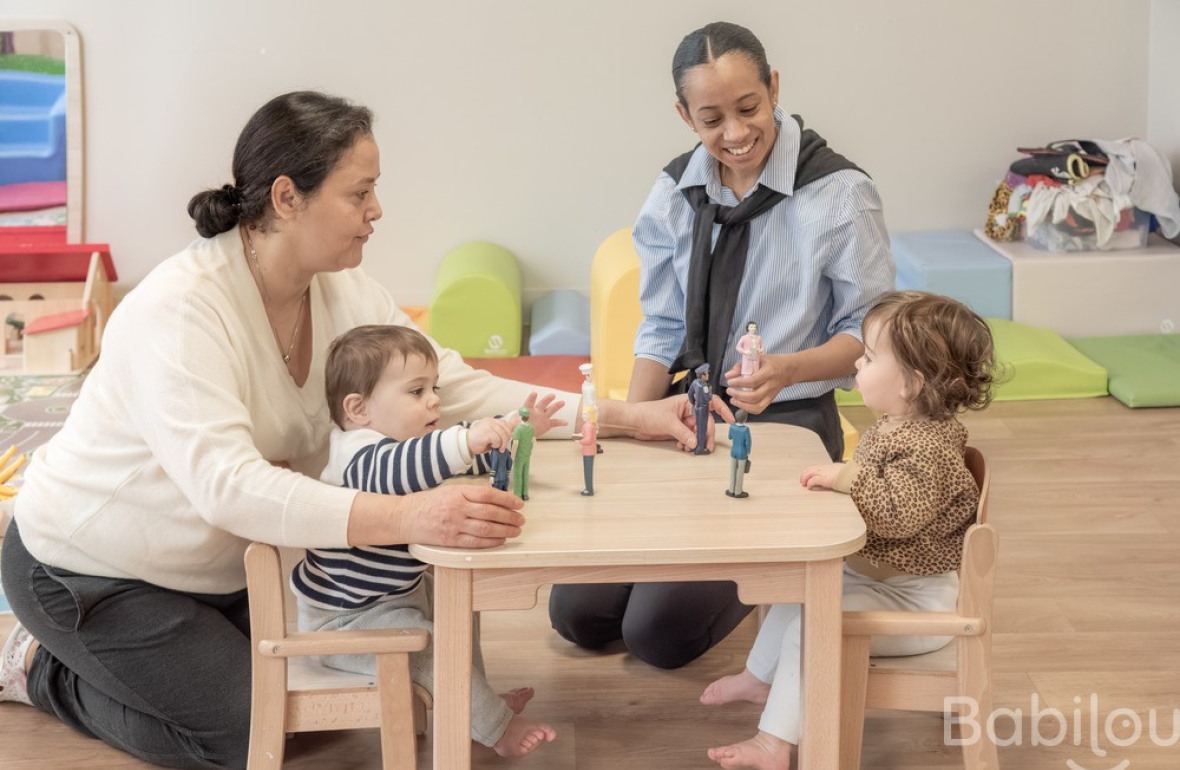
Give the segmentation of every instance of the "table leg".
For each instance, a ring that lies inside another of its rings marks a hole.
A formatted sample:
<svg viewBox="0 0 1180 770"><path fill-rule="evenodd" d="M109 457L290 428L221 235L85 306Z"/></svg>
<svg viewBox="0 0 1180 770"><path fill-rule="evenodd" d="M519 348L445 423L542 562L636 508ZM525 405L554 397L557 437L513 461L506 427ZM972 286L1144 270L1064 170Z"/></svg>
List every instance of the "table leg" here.
<svg viewBox="0 0 1180 770"><path fill-rule="evenodd" d="M842 619L842 559L807 563L802 639L803 727L799 750L801 770L839 770L839 749Z"/></svg>
<svg viewBox="0 0 1180 770"><path fill-rule="evenodd" d="M470 687L472 663L472 573L468 570L435 567L434 659L435 670L433 763L435 770L471 770L471 696Z"/></svg>

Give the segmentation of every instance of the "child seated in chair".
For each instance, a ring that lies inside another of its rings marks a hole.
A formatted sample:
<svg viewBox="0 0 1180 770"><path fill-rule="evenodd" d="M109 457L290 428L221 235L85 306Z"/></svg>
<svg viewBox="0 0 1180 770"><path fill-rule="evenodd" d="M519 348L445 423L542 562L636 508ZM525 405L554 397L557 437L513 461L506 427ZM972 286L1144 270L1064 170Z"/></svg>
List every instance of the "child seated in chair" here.
<svg viewBox="0 0 1180 770"><path fill-rule="evenodd" d="M964 537L975 520L980 493L964 461L967 432L955 416L962 409L982 409L990 402L994 360L992 336L986 322L961 303L946 297L917 292L896 292L885 295L868 313L863 323L864 353L856 362L856 385L868 407L881 415L862 437L852 462L812 466L803 471L800 482L809 489L829 489L850 494L868 526L865 548L845 560L843 608L849 611L896 610L947 612L956 610ZM764 706L757 735L741 743L710 749L707 755L723 768L790 769L792 747L799 742L801 716L800 658L801 616L799 604L772 606L749 654L745 671L713 681L699 698L708 706L747 700ZM872 639L873 655L906 656L933 652L951 641L945 637L881 637Z"/></svg>
<svg viewBox="0 0 1180 770"><path fill-rule="evenodd" d="M437 486L447 478L472 468L481 474L491 468L491 459L484 454L495 448L507 449L513 423L493 417L440 430L437 354L425 336L407 327L374 325L355 328L333 341L326 366L326 391L334 426L330 439L329 460L320 480L368 492L403 495ZM432 583L425 564L412 557L405 543L384 546L309 550L291 574L291 586L297 599L299 628L304 631L412 628L433 630ZM506 757L523 756L557 736L551 725L527 720L520 715L534 691L525 687L498 696L487 683L479 647L477 615L471 694L473 739ZM549 395L537 402L534 394L526 401L538 437L554 425L552 417L562 404ZM375 676L374 656L342 655L321 658L325 666ZM430 647L410 657L412 681L432 692L433 656Z"/></svg>

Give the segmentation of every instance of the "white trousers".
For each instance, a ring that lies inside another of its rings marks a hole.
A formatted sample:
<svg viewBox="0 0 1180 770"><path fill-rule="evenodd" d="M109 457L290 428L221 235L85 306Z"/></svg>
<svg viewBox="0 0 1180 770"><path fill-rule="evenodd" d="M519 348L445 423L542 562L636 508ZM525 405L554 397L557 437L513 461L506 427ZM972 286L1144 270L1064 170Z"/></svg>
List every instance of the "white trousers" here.
<svg viewBox="0 0 1180 770"><path fill-rule="evenodd" d="M747 670L759 680L772 686L760 720L759 729L797 746L801 730L801 606L797 604L780 604L771 606L747 659ZM843 610L849 611L898 610L928 612L946 612L955 610L959 591L958 574L954 572L928 577L900 576L880 581L864 576L845 565L843 579ZM873 637L870 652L875 656L907 656L928 653L942 648L951 641L951 637Z"/></svg>

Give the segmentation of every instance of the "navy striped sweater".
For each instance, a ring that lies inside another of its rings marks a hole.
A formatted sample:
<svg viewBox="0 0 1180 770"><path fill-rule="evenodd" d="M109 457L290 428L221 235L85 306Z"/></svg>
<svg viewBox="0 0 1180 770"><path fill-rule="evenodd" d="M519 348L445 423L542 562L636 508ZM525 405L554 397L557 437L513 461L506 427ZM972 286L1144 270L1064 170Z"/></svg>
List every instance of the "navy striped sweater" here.
<svg viewBox="0 0 1180 770"><path fill-rule="evenodd" d="M485 454L474 457L474 468L466 444L466 424L400 442L368 429L344 431L334 427L330 440L329 462L321 476L322 481L366 492L402 495L435 487L451 476L469 469L480 474L490 471L490 458ZM347 610L361 609L385 599L405 594L417 587L426 565L411 556L407 544L307 550L305 558L292 571L290 585L299 599L324 609Z"/></svg>

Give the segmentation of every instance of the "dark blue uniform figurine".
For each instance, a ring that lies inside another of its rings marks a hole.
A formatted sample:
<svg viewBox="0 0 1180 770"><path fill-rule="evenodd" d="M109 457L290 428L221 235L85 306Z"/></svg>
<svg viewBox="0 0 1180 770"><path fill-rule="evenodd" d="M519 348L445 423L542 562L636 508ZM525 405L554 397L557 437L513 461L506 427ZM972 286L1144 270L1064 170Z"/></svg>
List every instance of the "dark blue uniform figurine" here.
<svg viewBox="0 0 1180 770"><path fill-rule="evenodd" d="M711 401L713 393L709 380L710 365L706 362L700 365L695 369L696 377L691 384L688 391L688 398L693 407L694 418L696 425L696 446L693 454L701 455L710 453L707 442L707 435Z"/></svg>
<svg viewBox="0 0 1180 770"><path fill-rule="evenodd" d="M491 454L493 475L492 486L502 491L508 491L509 475L512 465L512 457L511 453L507 447L503 449L490 449Z"/></svg>
<svg viewBox="0 0 1180 770"><path fill-rule="evenodd" d="M738 498L745 498L749 496L742 488L744 474L749 472L750 468L749 456L752 446L752 440L749 427L745 424L748 414L743 410L738 410L735 415L735 423L730 426L728 436L731 442L731 480L729 488L725 491L727 496Z"/></svg>

